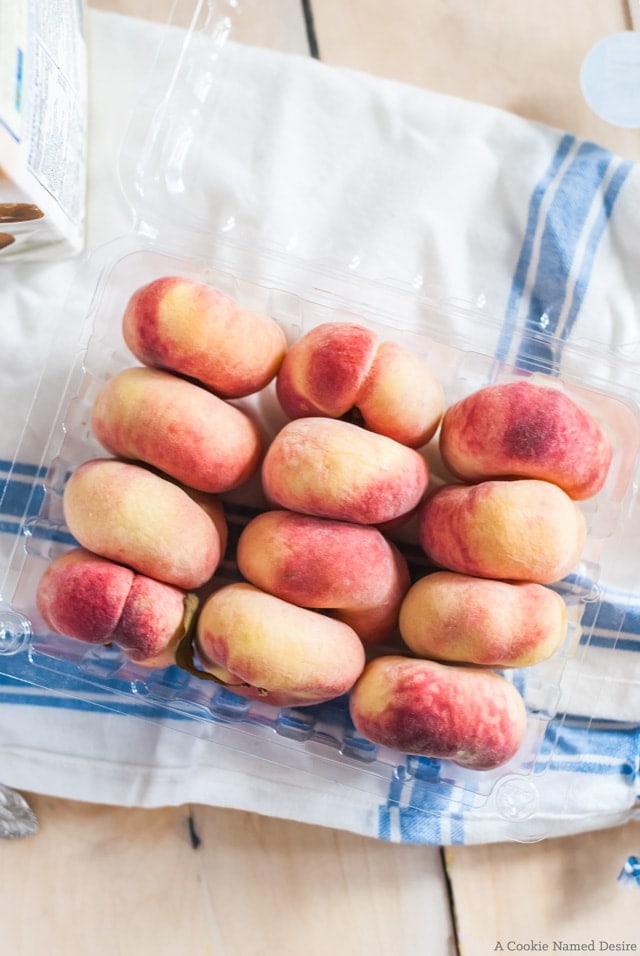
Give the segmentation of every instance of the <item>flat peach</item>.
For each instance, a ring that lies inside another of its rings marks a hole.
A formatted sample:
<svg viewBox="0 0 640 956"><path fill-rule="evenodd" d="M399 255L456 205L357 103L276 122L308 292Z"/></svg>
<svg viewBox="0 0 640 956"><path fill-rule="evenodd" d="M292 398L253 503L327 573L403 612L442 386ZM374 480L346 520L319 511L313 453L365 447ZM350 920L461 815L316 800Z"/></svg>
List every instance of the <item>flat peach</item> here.
<svg viewBox="0 0 640 956"><path fill-rule="evenodd" d="M367 427L374 432L386 435L413 448L421 447L433 437L441 420L444 409L444 392L441 384L432 370L420 356L393 342L381 342L369 374L360 391L357 406Z"/></svg>
<svg viewBox="0 0 640 956"><path fill-rule="evenodd" d="M286 414L293 418L317 416L343 418L357 403L360 391L373 362L378 346L378 338L375 333L362 325L346 322L328 322L312 328L290 346L279 370L276 382L277 396Z"/></svg>
<svg viewBox="0 0 640 956"><path fill-rule="evenodd" d="M38 610L45 623L52 631L91 644L117 644L131 660L153 667L165 667L175 663L175 648L187 631L197 600L182 590L135 573L130 569L79 548L75 548L55 559L48 565L38 584L36 599Z"/></svg>
<svg viewBox="0 0 640 956"><path fill-rule="evenodd" d="M274 437L264 457L261 472L264 492L270 502L285 509L316 516L362 524L382 525L410 515L420 502L427 488L429 472L425 459L415 450L384 436L373 433L347 422L321 417L295 419L285 425Z"/></svg>
<svg viewBox="0 0 640 956"><path fill-rule="evenodd" d="M303 607L325 610L354 629L364 643L370 644L387 640L396 629L400 604L410 585L408 565L399 550L375 528L346 522L308 516L288 511L269 511L258 515L244 527L237 545L237 563L241 574L254 585L282 599Z"/></svg>
<svg viewBox="0 0 640 956"><path fill-rule="evenodd" d="M447 485L439 487L421 505L418 517L418 532L421 546L433 563L441 568L486 578L527 581L548 584L561 580L578 564L586 538L586 523L583 515L573 500L555 484L534 479L488 481L473 485Z"/></svg>
<svg viewBox="0 0 640 956"><path fill-rule="evenodd" d="M550 588L535 583L499 581L445 571L425 575L413 584L402 602L399 618L400 634L411 651L422 657L448 662L459 662L500 668L530 666L549 658L557 651L566 637L567 627L567 609L562 597Z"/></svg>
<svg viewBox="0 0 640 956"><path fill-rule="evenodd" d="M503 677L490 670L460 665L455 666L394 655L377 657L368 663L350 694L351 717L358 732L373 743L409 754L445 759L474 770L491 770L502 766L514 757L523 743L527 721L524 701L513 685Z"/></svg>
<svg viewBox="0 0 640 956"><path fill-rule="evenodd" d="M198 588L211 578L222 556L220 533L210 515L178 485L138 465L114 459L96 459L83 463L69 477L63 493L64 515L69 531L81 546L101 556L130 567L145 575L185 589Z"/></svg>
<svg viewBox="0 0 640 956"><path fill-rule="evenodd" d="M37 588L36 601L39 612L48 627L55 632L96 645L109 643L123 611L127 596L135 575L131 569L114 563L80 548L74 548L51 562L44 571Z"/></svg>
<svg viewBox="0 0 640 956"><path fill-rule="evenodd" d="M380 340L373 331L358 323L334 321L324 323L309 330L289 348L280 368L276 382L277 396L284 411L291 418L316 416L346 419L414 448L422 446L434 435L443 412L444 398L441 384L423 359L398 343Z"/></svg>
<svg viewBox="0 0 640 956"><path fill-rule="evenodd" d="M527 379L484 387L449 407L442 420L439 443L443 461L456 477L473 482L504 477L537 478L555 483L577 501L591 497L603 488L611 463L613 448L603 429L591 415L559 387L539 384Z"/></svg>
<svg viewBox="0 0 640 956"><path fill-rule="evenodd" d="M305 706L329 700L348 692L364 667L364 648L356 633L344 623L312 610L298 607L246 583L236 583L219 588L204 602L197 623L196 647L204 669L238 695L278 706Z"/></svg>
<svg viewBox="0 0 640 956"><path fill-rule="evenodd" d="M274 379L287 348L284 331L270 316L244 308L231 297L210 285L179 276L164 276L148 283L134 292L127 305L123 319L123 334L129 349L143 364L168 370L198 381L223 398L237 398L257 392Z"/></svg>
<svg viewBox="0 0 640 956"><path fill-rule="evenodd" d="M224 493L244 483L258 468L262 452L262 438L256 425L243 411L203 388L165 371L141 367L126 369L107 381L96 397L92 412L92 428L96 437L106 450L116 456L146 463L184 484L209 493Z"/></svg>

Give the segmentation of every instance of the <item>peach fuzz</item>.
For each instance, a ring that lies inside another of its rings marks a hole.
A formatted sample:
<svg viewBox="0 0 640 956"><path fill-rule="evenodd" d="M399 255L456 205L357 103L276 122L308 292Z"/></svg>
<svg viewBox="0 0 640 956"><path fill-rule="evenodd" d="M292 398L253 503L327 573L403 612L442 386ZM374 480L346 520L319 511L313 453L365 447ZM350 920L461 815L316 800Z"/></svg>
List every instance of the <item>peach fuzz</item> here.
<svg viewBox="0 0 640 956"><path fill-rule="evenodd" d="M444 463L455 476L466 481L478 481L503 477L537 478L558 484L572 499L581 500L594 496L604 485L612 459L612 446L604 431L594 418L558 386L540 384L526 380L488 386L473 393L447 409L442 420L439 445Z"/></svg>
<svg viewBox="0 0 640 956"><path fill-rule="evenodd" d="M176 484L138 465L113 459L94 459L81 464L69 477L63 493L63 510L68 529L79 545L99 555L132 568L140 573L175 586L190 589L200 587L211 578L221 559L224 543L213 515ZM220 506L216 502L214 510L218 515Z"/></svg>
<svg viewBox="0 0 640 956"><path fill-rule="evenodd" d="M409 754L445 759L474 770L490 770L500 767L514 757L522 744L526 730L527 716L523 698L508 680L490 670L468 666L455 666L394 655L377 657L368 663L350 695L350 714L357 731L371 742Z"/></svg>
<svg viewBox="0 0 640 956"><path fill-rule="evenodd" d="M284 411L291 418L316 416L349 419L373 431L415 448L423 446L435 433L444 409L444 396L442 386L426 363L421 358L402 346L390 341L381 341L373 331L357 323L327 322L311 329L289 348L276 379L277 396Z"/></svg>
<svg viewBox="0 0 640 956"><path fill-rule="evenodd" d="M401 635L408 648L418 656L442 661L466 663L500 668L530 666L549 658L559 649L567 633L567 608L561 596L549 588L535 583L495 581L441 570L425 576L414 583L408 592L400 608L399 625Z"/></svg>
<svg viewBox="0 0 640 956"><path fill-rule="evenodd" d="M107 451L119 457L141 461L154 467L180 482L207 493L223 493L239 486L257 470L262 454L262 438L256 425L243 411L208 391L173 374L152 368L137 367L126 369L109 379L96 396L92 412L92 428L95 436Z"/></svg>
<svg viewBox="0 0 640 956"><path fill-rule="evenodd" d="M296 419L288 423L275 435L263 459L261 475L264 492L269 502L282 508L311 515L362 524L382 525L410 515L422 499L427 487L429 474L425 459L418 452L387 437L370 432L348 422L320 417Z"/></svg>
<svg viewBox="0 0 640 956"><path fill-rule="evenodd" d="M48 565L39 582L36 594L37 608L45 623L52 631L91 644L117 644L131 660L153 667L164 667L175 663L175 648L186 632L192 619L196 598L182 590L136 573L129 569L80 548L76 548L55 559Z"/></svg>
<svg viewBox="0 0 640 956"><path fill-rule="evenodd" d="M278 323L268 315L245 309L231 297L209 285L178 276L166 276L151 281L134 292L127 304L123 318L123 333L127 346L143 364L175 372L199 382L223 398L239 398L259 391L275 377L286 351L286 336Z"/></svg>
<svg viewBox="0 0 640 956"><path fill-rule="evenodd" d="M242 575L255 586L293 604L327 612L350 626L365 644L379 643L389 638L397 626L400 604L410 585L409 567L399 550L375 528L303 515L288 511L270 511L258 515L247 524L240 535L237 548L237 564Z"/></svg>
<svg viewBox="0 0 640 956"><path fill-rule="evenodd" d="M564 578L578 563L586 538L586 522L576 503L556 485L536 479L519 479L510 481L489 481L470 486L450 485L440 487L422 504L418 517L418 533L421 546L433 563L441 568L481 577L549 584Z"/></svg>
<svg viewBox="0 0 640 956"><path fill-rule="evenodd" d="M349 626L323 614L288 603L247 583L233 583L216 590L203 604L197 622L196 649L204 670L241 696L279 706L303 706L327 701L348 692L363 670L365 659L362 642Z"/></svg>

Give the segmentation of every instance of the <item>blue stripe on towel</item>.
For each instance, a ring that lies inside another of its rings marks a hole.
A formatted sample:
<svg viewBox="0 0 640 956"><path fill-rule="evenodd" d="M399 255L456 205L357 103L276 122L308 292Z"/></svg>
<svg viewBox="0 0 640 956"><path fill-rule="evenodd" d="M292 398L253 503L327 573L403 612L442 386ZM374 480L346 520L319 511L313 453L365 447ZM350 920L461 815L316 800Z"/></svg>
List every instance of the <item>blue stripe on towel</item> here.
<svg viewBox="0 0 640 956"><path fill-rule="evenodd" d="M605 648L612 650L630 652L640 652L640 636L624 636L620 634L613 634L593 633L581 643L587 643L591 647Z"/></svg>
<svg viewBox="0 0 640 956"><path fill-rule="evenodd" d="M598 246L612 213L615 202L622 186L633 166L631 162L621 162L613 173L605 189L602 199L602 205L600 209L590 232L582 262L580 273L576 282L572 301L566 322L561 332L562 339L566 339L570 333L580 309L586 292Z"/></svg>
<svg viewBox="0 0 640 956"><path fill-rule="evenodd" d="M544 331L554 332L566 294L567 284L581 236L594 199L606 175L611 159L610 154L599 147L589 143L582 143L559 184L548 211L541 238L539 257L535 280L531 293L526 324L528 328L538 329L540 316L546 314L549 319Z"/></svg>
<svg viewBox="0 0 640 956"><path fill-rule="evenodd" d="M597 600L587 601L582 608L580 619L580 643L592 647L608 648L620 651L640 652L640 601L638 595L605 588L599 595ZM565 582L561 582L553 588L565 598ZM582 586L589 587L589 582L582 582ZM572 577L565 580L569 582L576 579Z"/></svg>
<svg viewBox="0 0 640 956"><path fill-rule="evenodd" d="M549 166L532 192L523 242L516 267L505 315L505 320L495 355L501 361L506 360L525 288L533 255L534 244L542 205L545 196L556 178L576 140L573 136L566 134L561 140Z"/></svg>
<svg viewBox="0 0 640 956"><path fill-rule="evenodd" d="M134 699L129 700L106 695L98 700L79 696L80 692L65 694L59 691L53 693L48 691L46 697L33 688L21 690L14 689L8 682L9 678L3 677L0 683L0 704L34 707L45 707L49 710L61 709L78 712L108 712L126 716L132 716L159 719L165 716L163 709L147 702ZM187 719L178 713L172 715L172 719Z"/></svg>
<svg viewBox="0 0 640 956"><path fill-rule="evenodd" d="M382 840L412 844L447 845L460 845L464 843L464 816L458 812L450 812L442 813L428 806L423 808L410 807L384 806L380 808L379 817L378 837Z"/></svg>
<svg viewBox="0 0 640 956"><path fill-rule="evenodd" d="M604 776L616 775L628 778L633 781L638 780L640 747L640 727L630 727L626 725L589 726L589 722L578 722L576 726L561 722L551 721L536 762L541 769L555 771L570 771L576 773Z"/></svg>
<svg viewBox="0 0 640 956"><path fill-rule="evenodd" d="M495 355L502 362L509 358L522 304L531 286L521 339L514 360L519 367L555 370L559 356L554 354L551 339L557 335L563 339L568 337L582 306L588 287L595 255L621 188L633 164L620 161L608 151L592 143L583 142L576 148L575 137L563 136L550 164L532 193L524 237L508 300L503 328ZM535 274L532 285L530 278L534 268ZM547 209L544 201L550 197ZM561 323L563 313L567 319Z"/></svg>
<svg viewBox="0 0 640 956"><path fill-rule="evenodd" d="M615 778L632 789L639 781L640 727L610 723L597 724L579 720L574 727L570 721L556 720L550 724L530 779L535 787L537 776L546 781L541 785L549 789L549 778L557 777L558 792L563 793L572 777L577 782L571 786L582 786L581 778L590 777L592 781L585 781L586 786L608 786L607 779ZM426 788L422 794L412 791L403 803L402 794L398 781L394 780L391 789L393 796L378 812L379 839L411 843L441 845L460 845L466 842L468 823L474 823L474 807L462 808L452 799L449 806L443 807ZM496 810L489 807L489 819L496 816ZM438 797L443 796L438 786Z"/></svg>
<svg viewBox="0 0 640 956"><path fill-rule="evenodd" d="M2 515L15 517L34 516L39 512L44 496L44 486L10 478L5 484L2 499Z"/></svg>
<svg viewBox="0 0 640 956"><path fill-rule="evenodd" d="M47 470L45 467L36 465L31 463L19 462L12 462L6 459L0 459L0 472L10 472L15 475L43 478L46 474Z"/></svg>
<svg viewBox="0 0 640 956"><path fill-rule="evenodd" d="M45 497L45 487L41 480L46 472L37 466L17 461L10 469L11 478L0 478L0 533L9 535L20 536L25 535L25 523L39 514ZM76 541L66 530L51 526L45 522L29 529L29 534L40 539L50 540L75 545ZM0 472L9 470L8 463L0 460Z"/></svg>

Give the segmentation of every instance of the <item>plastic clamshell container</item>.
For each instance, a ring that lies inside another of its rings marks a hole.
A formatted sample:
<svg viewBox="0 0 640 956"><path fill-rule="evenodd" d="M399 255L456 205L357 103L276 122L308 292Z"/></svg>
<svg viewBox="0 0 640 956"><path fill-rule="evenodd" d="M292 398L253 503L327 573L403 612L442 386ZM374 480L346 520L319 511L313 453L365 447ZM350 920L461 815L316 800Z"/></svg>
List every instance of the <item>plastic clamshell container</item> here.
<svg viewBox="0 0 640 956"><path fill-rule="evenodd" d="M199 3L195 8L192 27L185 32L169 91L158 87L154 76L134 115L122 162L122 178L136 212L134 231L94 252L71 294L65 326L57 337L56 354L63 357L47 367L33 405L33 414L48 415L51 426L21 519L21 533L3 571L0 610L0 670L45 689L54 686L76 697L98 698L107 709L128 714L132 699L145 698L144 720L171 720L182 732L243 753L250 760L301 770L316 777L385 801L392 780L416 781L405 802L435 816L444 807L491 808L504 817L513 840L530 840L546 836L535 816L537 791L554 747L540 760L541 743L558 706L560 684L568 661L576 663L590 639L583 612L598 605L600 578L610 580L618 551L639 532L636 498L640 444L640 415L631 390L633 367L615 356L591 355L588 344L563 343L562 385L605 426L615 452L605 488L580 506L587 520L588 537L579 568L562 586L570 620L564 646L549 660L529 668L523 692L529 724L523 746L510 762L494 771L471 771L446 760L407 755L373 744L354 731L344 698L322 705L278 710L260 701L250 701L176 667L153 671L131 663L115 647L94 647L46 631L35 606L36 585L50 561L74 545L64 523L61 498L67 477L83 461L106 454L90 432L92 402L103 383L121 369L138 364L123 342L121 319L131 293L156 277L178 275L214 285L247 307L269 314L282 326L290 343L321 321L357 321L421 354L439 375L447 406L488 383L513 380L519 370L496 359L492 351L501 323L477 307L440 301L423 289L374 281L343 264L307 261L230 225L223 202L218 219L206 219L199 165L199 142L216 142L215 103L208 94L212 76L225 67L225 54L237 11L234 4ZM224 496L232 540L252 512L252 501L241 492ZM542 377L559 375L536 360L538 333L531 333L529 371ZM237 580L238 573L231 555L216 573L220 580ZM541 330L538 338L553 350L553 341Z"/></svg>

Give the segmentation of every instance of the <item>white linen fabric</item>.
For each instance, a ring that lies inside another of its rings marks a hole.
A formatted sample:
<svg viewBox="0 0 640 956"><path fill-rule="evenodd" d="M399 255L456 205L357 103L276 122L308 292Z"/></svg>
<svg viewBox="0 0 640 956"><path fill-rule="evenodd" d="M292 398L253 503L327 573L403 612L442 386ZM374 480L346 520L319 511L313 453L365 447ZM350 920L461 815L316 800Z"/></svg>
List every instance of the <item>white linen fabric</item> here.
<svg viewBox="0 0 640 956"><path fill-rule="evenodd" d="M167 124L173 136L160 150L170 189L161 196L167 221L209 222L213 232L286 250L301 261L326 261L389 286L400 285L503 317L494 338L485 343L488 355L524 368L541 361L579 375L579 355L611 385L638 397L633 365L639 349L640 272L637 237L640 232L640 171L636 165L569 134L490 108L294 56L228 43L225 70L201 93L216 104L216 140L202 128L206 164L191 176L171 178L174 171L191 173L189 143L179 112ZM614 556L578 648L562 672L556 716L547 725L529 775L491 778L472 800L459 794L437 762L417 763L412 773L374 781L364 772L341 772L303 747L283 749L281 763L249 736L240 748L219 724L193 726L188 715L168 714L151 702L90 687L70 667L51 672L44 688L24 654L0 655L0 782L19 789L102 803L153 806L200 802L341 828L386 840L439 844L472 843L562 835L619 824L636 814L640 745L640 579L633 547L635 511L630 509L629 528ZM32 415L32 398L45 367L43 386L66 371L54 345L60 338L82 344L82 319L69 306L73 285L90 260L124 236L147 235L160 228L156 164L130 152L118 161L128 118L151 76L169 87L184 38L182 32L115 15L87 12L90 79L87 251L90 259L0 265L0 298L6 361L1 383L4 417L0 440L0 533L4 564L24 546L24 519L37 511L43 474L41 455L53 421ZM534 669L512 675L525 693L536 693ZM564 343L581 345L565 360ZM1 598L11 602L11 577Z"/></svg>

